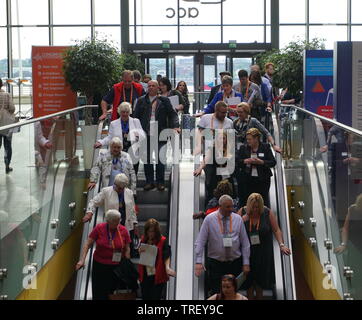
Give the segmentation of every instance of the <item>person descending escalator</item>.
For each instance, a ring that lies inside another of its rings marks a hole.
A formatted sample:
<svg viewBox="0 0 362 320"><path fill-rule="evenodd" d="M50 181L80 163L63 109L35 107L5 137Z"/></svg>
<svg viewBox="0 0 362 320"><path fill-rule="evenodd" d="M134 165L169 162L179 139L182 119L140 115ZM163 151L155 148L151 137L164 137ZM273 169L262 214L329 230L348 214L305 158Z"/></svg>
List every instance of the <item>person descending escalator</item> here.
<svg viewBox="0 0 362 320"><path fill-rule="evenodd" d="M263 297L263 290L272 288L275 282L275 278L273 251L273 233L279 244L282 254L290 255L292 251L283 244L283 237L277 221L276 217L270 209L264 206L264 202L262 196L257 193L252 193L247 200L247 205L239 210L238 212L242 217L248 236L250 243L250 272L247 276L245 281L241 287L247 291L247 296L249 300L261 300Z"/></svg>

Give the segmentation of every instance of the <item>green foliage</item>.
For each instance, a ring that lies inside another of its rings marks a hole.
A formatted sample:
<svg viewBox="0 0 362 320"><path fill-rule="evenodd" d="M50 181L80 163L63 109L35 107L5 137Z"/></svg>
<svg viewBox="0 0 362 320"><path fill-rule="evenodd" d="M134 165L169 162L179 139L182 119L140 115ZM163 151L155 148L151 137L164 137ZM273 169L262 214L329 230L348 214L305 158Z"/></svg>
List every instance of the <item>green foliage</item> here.
<svg viewBox="0 0 362 320"><path fill-rule="evenodd" d="M121 55L121 63L124 71L125 70L138 70L143 75L145 71L145 66L143 62L139 60L137 56L133 54L127 53L125 53Z"/></svg>
<svg viewBox="0 0 362 320"><path fill-rule="evenodd" d="M69 84L73 91L85 94L88 99L88 103L91 103L92 98L96 93L101 94L105 93L115 83L119 82L122 70L122 64L119 52L113 45L105 39L99 39L88 39L76 42L76 45L72 46L64 53L64 64L63 68L66 80Z"/></svg>
<svg viewBox="0 0 362 320"><path fill-rule="evenodd" d="M288 88L290 93L295 94L299 94L299 92L303 90L303 70L304 50L325 50L324 39L313 38L310 42L299 40L291 42L281 50L274 49L270 51L260 54L255 58L262 71L267 62L272 62L275 66L275 73L273 77L273 83L276 87L283 88Z"/></svg>

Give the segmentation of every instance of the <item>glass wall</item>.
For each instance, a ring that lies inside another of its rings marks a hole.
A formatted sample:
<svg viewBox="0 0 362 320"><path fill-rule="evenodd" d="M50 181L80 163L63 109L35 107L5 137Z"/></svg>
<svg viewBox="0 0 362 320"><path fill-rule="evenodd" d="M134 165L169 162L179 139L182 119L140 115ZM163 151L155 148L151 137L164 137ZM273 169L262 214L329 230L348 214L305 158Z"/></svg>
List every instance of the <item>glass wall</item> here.
<svg viewBox="0 0 362 320"><path fill-rule="evenodd" d="M30 80L32 75L31 62L31 47L34 45L70 45L75 43L75 40L83 40L97 33L102 38L106 38L112 41L119 50L121 46L121 0L108 0L106 6L99 0L37 0L36 7L32 1L24 0L0 0L0 77L4 79L9 78L18 78ZM9 28L11 42L8 44L8 35L7 28ZM11 62L12 69L8 70L8 58ZM10 51L7 45L10 45ZM9 58L9 52L12 52Z"/></svg>
<svg viewBox="0 0 362 320"><path fill-rule="evenodd" d="M270 34L270 0L254 0L252 4L252 13L251 15L250 1L246 0L189 1L187 0L156 0L152 1L146 0L130 0L130 19L131 33L130 38L132 43L160 43L164 40L168 40L172 43L227 43L231 40L235 40L239 43L267 43L271 36L267 36L267 30Z"/></svg>
<svg viewBox="0 0 362 320"><path fill-rule="evenodd" d="M362 40L362 33L360 32L360 26L362 22L362 17L360 13L362 9L362 1L358 0L279 0L280 14L280 47L284 47L290 40L305 39L310 40L316 37L326 39L326 49L333 49L335 41L358 41Z"/></svg>

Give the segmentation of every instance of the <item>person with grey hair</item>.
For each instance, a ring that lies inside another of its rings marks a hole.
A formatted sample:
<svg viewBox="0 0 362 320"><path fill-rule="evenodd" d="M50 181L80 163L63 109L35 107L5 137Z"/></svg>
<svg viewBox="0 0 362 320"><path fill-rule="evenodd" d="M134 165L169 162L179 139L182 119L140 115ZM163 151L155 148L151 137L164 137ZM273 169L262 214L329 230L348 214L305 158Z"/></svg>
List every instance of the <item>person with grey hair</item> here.
<svg viewBox="0 0 362 320"><path fill-rule="evenodd" d="M100 153L95 166L91 170L90 182L88 185L88 190L94 188L99 178L100 174L102 174L102 187L114 186L113 185L116 175L122 173L126 175L130 183L129 187L133 192L136 196L136 188L137 180L132 160L130 155L126 152L122 151L123 146L121 141L119 137L113 137L110 144L110 149L105 153Z"/></svg>
<svg viewBox="0 0 362 320"><path fill-rule="evenodd" d="M133 72L129 70L125 70L122 74L122 81L114 85L110 91L103 98L101 103L102 113L99 119L102 120L106 118L108 113L107 109L108 105L113 104L111 121L118 119L117 111L117 107L123 102L129 102L132 107L136 103L137 99L145 94L143 87L140 83L135 82L134 79Z"/></svg>
<svg viewBox="0 0 362 320"><path fill-rule="evenodd" d="M122 259L130 259L130 246L131 240L128 230L120 223L121 217L121 213L116 209L111 209L106 211L105 218L106 222L98 224L96 226L90 234L88 239L83 248L79 262L76 265L76 270L79 270L84 267L88 251L95 242L96 244L96 248L93 255L92 274L92 296L93 300L108 300L111 293L118 288L117 287L119 281L114 272L114 271L119 265Z"/></svg>
<svg viewBox="0 0 362 320"><path fill-rule="evenodd" d="M108 135L104 138L99 140L95 143L94 147L97 148L108 146L113 137L118 137L122 140L123 144L123 151L128 152L131 156L135 171L137 176L139 164L139 147L141 140L147 138L143 130L139 119L133 118L129 116L132 112L131 104L127 102L124 102L119 105L118 110L118 114L120 115L120 119L115 120L110 123Z"/></svg>
<svg viewBox="0 0 362 320"><path fill-rule="evenodd" d="M226 274L233 274L236 278L243 271L245 276L250 272L249 260L250 254L250 244L243 220L239 215L233 212L233 199L228 195L222 195L219 199L219 209L206 217L202 225L195 244L196 261L195 270L195 275L199 277L205 268L202 263L205 246L208 245L207 258L208 282L210 286L211 295L220 292L220 284L222 276Z"/></svg>
<svg viewBox="0 0 362 320"><path fill-rule="evenodd" d="M135 204L132 190L127 187L129 183L128 177L122 173L115 177L113 186L110 186L102 189L94 198L90 200L87 210L86 214L83 219L83 222L91 221L93 215L97 207L103 206L106 213L109 209L114 209L119 211L121 215L121 224L125 226L129 232L131 232L136 229L138 223L136 214L135 209Z"/></svg>

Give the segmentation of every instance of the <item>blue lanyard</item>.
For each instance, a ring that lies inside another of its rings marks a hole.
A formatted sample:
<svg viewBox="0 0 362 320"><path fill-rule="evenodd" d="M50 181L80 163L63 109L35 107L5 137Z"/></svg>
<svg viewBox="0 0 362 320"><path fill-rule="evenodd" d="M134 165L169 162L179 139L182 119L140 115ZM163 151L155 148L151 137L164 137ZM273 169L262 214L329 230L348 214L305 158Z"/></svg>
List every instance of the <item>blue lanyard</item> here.
<svg viewBox="0 0 362 320"><path fill-rule="evenodd" d="M112 160L112 164L115 165L119 162L119 158L113 158Z"/></svg>
<svg viewBox="0 0 362 320"><path fill-rule="evenodd" d="M124 191L120 192L122 193L118 193L119 201L119 203L123 203L124 201Z"/></svg>
<svg viewBox="0 0 362 320"><path fill-rule="evenodd" d="M129 121L125 122L121 120L122 132L125 133L129 133Z"/></svg>

